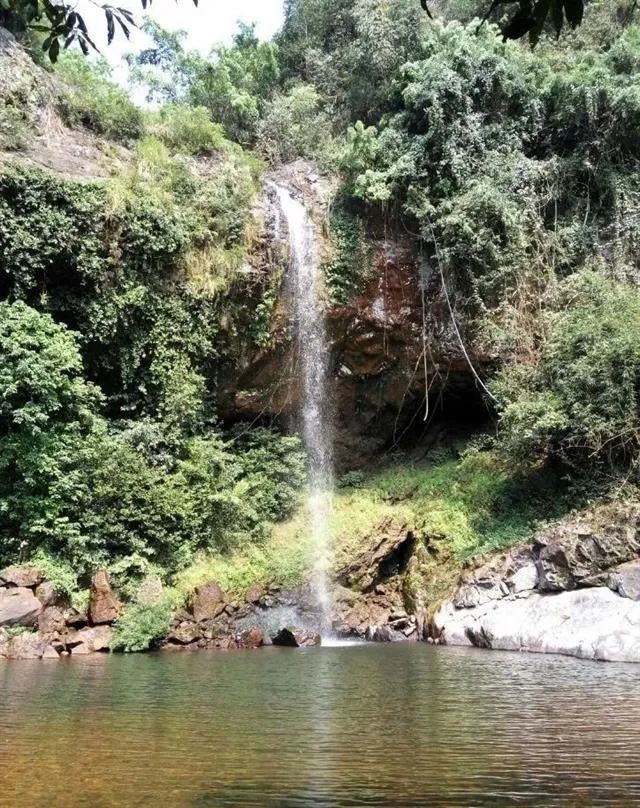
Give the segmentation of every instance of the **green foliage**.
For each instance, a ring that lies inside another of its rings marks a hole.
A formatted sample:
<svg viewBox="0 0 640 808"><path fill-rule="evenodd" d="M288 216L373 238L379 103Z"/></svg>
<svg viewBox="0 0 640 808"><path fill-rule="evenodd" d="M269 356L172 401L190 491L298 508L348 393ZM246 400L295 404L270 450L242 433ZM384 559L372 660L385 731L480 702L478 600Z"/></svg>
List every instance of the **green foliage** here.
<svg viewBox="0 0 640 808"><path fill-rule="evenodd" d="M220 553L235 545L264 539L274 522L290 514L305 476L299 442L265 430L229 440L214 431L216 354L222 347L220 318L229 334L229 306L197 290L192 271L199 255L209 274L218 270L206 262L226 251L242 252L255 185L255 166L236 148L229 149L209 182L200 181L188 162L173 157L158 139L141 140L132 172L111 185L67 182L33 169L8 168L0 178L2 294L17 302L0 304L0 347L4 358L0 378L0 562L37 558L62 565L55 574L67 592L75 592L78 580L97 567L109 567L123 592L154 569L168 575L186 566L198 552ZM85 379L85 370L106 394Z"/></svg>
<svg viewBox="0 0 640 808"><path fill-rule="evenodd" d="M319 164L326 167L331 165L336 149L333 141L331 121L322 106L322 99L317 90L311 85L296 85L287 94L277 93L267 105L263 117L258 126L258 147L271 164L287 163L300 156L313 159Z"/></svg>
<svg viewBox="0 0 640 808"><path fill-rule="evenodd" d="M484 21L495 15L504 15L504 6L508 6L507 16L500 30L504 39L521 39L527 35L532 46L536 45L545 28L553 28L556 36L560 35L565 23L572 28L577 27L582 21L584 10L584 0L532 0L506 0L501 3L487 3L482 16ZM424 0L423 6L427 11L429 7L428 1Z"/></svg>
<svg viewBox="0 0 640 808"><path fill-rule="evenodd" d="M344 474L332 499L329 529L333 539L332 570L339 570L359 553L370 548L379 533L381 523L392 520L406 524L426 548L433 565L428 571L428 582L434 599L429 603L434 607L437 598L445 596L459 574L461 566L470 556L503 548L528 539L549 520L558 518L582 502L582 493L569 487L553 473L547 471L515 475L497 451L483 451L470 447L462 456L414 464L406 460L374 472L361 471ZM259 544L240 544L230 555L223 558L201 554L176 578L177 591L185 594L204 581L216 578L227 591L242 593L249 584L274 582L293 586L301 583L310 574L312 561L311 528L306 510L300 509L290 520L277 525L269 541Z"/></svg>
<svg viewBox="0 0 640 808"><path fill-rule="evenodd" d="M168 632L170 626L172 614L171 604L165 600L155 604L141 603L131 603L114 625L115 631L112 647L112 651L135 652L144 651L154 647Z"/></svg>
<svg viewBox="0 0 640 808"><path fill-rule="evenodd" d="M70 562L64 559L50 554L45 549L39 549L31 558L31 562L33 566L40 570L46 580L53 584L57 593L63 595L73 602L81 593L79 592L78 571L74 568Z"/></svg>
<svg viewBox="0 0 640 808"><path fill-rule="evenodd" d="M60 94L58 102L63 118L72 127L82 126L114 140L125 142L138 138L142 132L142 114L129 97L126 92L111 80L111 68L105 59L91 62L79 54L67 53L57 62L56 75L65 85Z"/></svg>
<svg viewBox="0 0 640 808"><path fill-rule="evenodd" d="M100 184L69 182L32 169L8 168L0 177L0 264L3 294L44 308L78 332L83 356L91 377L106 392L109 414L130 417L132 412L175 420L184 411L193 427L201 417L203 381L223 344L219 326L222 315L228 318L231 309L215 298L228 289L244 254L255 186L254 165L234 150L218 165L216 175L204 183L184 160L173 159L159 140L148 138L140 142L135 164L106 187ZM215 295L210 292L215 280Z"/></svg>
<svg viewBox="0 0 640 808"><path fill-rule="evenodd" d="M299 500L299 492L306 480L305 460L301 442L297 436L282 436L265 427L256 427L250 428L246 425L241 425L232 432L233 440L233 448L241 461L243 478L247 485L247 489L254 505L273 522L280 521L291 515Z"/></svg>
<svg viewBox="0 0 640 808"><path fill-rule="evenodd" d="M204 155L211 154L224 148L226 144L222 127L218 124L212 124L208 110L203 107L193 107L181 104L170 104L163 107L156 113L150 113L147 122L147 129L164 143L173 152L191 155Z"/></svg>
<svg viewBox="0 0 640 808"><path fill-rule="evenodd" d="M363 225L359 218L339 208L331 211L329 219L329 229L332 252L331 259L323 268L331 301L336 305L344 305L360 292L371 273L371 256L365 244Z"/></svg>
<svg viewBox="0 0 640 808"><path fill-rule="evenodd" d="M67 49L73 44L77 44L86 56L90 49L97 50L83 15L75 4L57 0L4 0L0 5L0 26L20 35L28 34L32 29L43 33L42 50L46 52L51 62L56 62L62 49ZM104 13L108 45L112 42L116 33L116 28L129 38L130 28L136 24L131 10L105 3L97 7ZM141 0L142 9L146 10L151 4L152 0Z"/></svg>
<svg viewBox="0 0 640 808"><path fill-rule="evenodd" d="M634 49L638 33L633 25L620 34L620 19L609 9L607 30L600 10L596 16L598 31L608 31L609 50L540 47L532 54L520 47L500 42L491 27L431 24L409 62L396 71L396 81L385 112L371 127L359 121L350 129L341 162L345 175L344 196L361 200L361 213L404 223L407 230L418 235L426 267L436 276L443 273L467 347L499 355L515 367L504 373L495 390L505 398L501 421L508 452L515 458L553 457L576 463L577 457L632 456L634 439L628 415L633 409L628 391L604 386L601 399L584 379L559 383L559 358L553 371L535 371L532 383L522 382L523 368L551 367L552 357L561 356L576 372L577 340L561 348L560 329L575 330L564 313L563 279L606 260L616 278L636 279L640 235L636 162L640 131L638 108L640 75ZM589 326L600 341L615 327L602 306L588 315ZM607 377L612 385L622 384L610 361L604 369L590 365L594 386ZM573 386L594 405L567 404ZM616 345L629 364L634 367L629 350ZM587 42L592 34L588 25L578 34Z"/></svg>
<svg viewBox="0 0 640 808"><path fill-rule="evenodd" d="M73 334L56 324L50 316L40 314L18 300L14 304L0 303L0 350L3 360L0 370L0 435L13 440L36 439L49 429L76 422L89 425L91 420L91 410L99 401L99 392L82 378L82 363Z"/></svg>
<svg viewBox="0 0 640 808"><path fill-rule="evenodd" d="M264 539L271 522L287 517L297 503L297 494L304 481L304 463L298 440L262 429L235 436L231 444L212 432L182 443L175 438L164 441L175 453L161 462L133 444L130 433L115 433L91 410L100 401L93 387L83 380L79 353L71 334L50 319L19 302L0 304L0 347L5 358L0 379L2 406L0 413L0 564L27 558L44 564L66 592L74 592L79 577L99 567L110 567L124 581L142 577L154 569L173 571L185 566L197 551L225 551L238 543Z"/></svg>
<svg viewBox="0 0 640 808"><path fill-rule="evenodd" d="M183 481L186 501L195 523L194 534L199 539L195 550L217 547L228 551L248 540L261 541L266 538L271 522L279 521L290 514L298 501L298 494L305 480L305 466L298 438L278 436L266 429L257 429L238 434L231 445L221 441L195 439L188 445L186 458L180 463L179 472Z"/></svg>
<svg viewBox="0 0 640 808"><path fill-rule="evenodd" d="M153 38L153 46L130 60L132 81L147 87L149 100L185 104L206 109L212 121L221 125L229 138L243 144L251 143L254 139L265 101L275 88L278 80L277 49L273 43L260 42L255 35L253 27L241 24L230 48L223 46L215 48L207 60L195 52L186 51L183 46L184 32L171 33L154 23L146 23L143 29Z"/></svg>
<svg viewBox="0 0 640 808"><path fill-rule="evenodd" d="M411 0L396 0L392 3L373 3L368 0L338 0L330 3L325 0L298 0L286 4L284 26L277 38L283 75L288 79L313 84L324 99L336 124L361 119L367 123L376 119L383 110L389 96L396 72L413 54L428 21L418 2Z"/></svg>
<svg viewBox="0 0 640 808"><path fill-rule="evenodd" d="M278 78L277 50L274 44L260 42L255 35L253 27L241 24L230 48L220 46L212 54L213 59L200 66L190 83L189 96L191 103L207 107L214 121L221 123L230 138L244 144L253 141L265 100L276 85Z"/></svg>
<svg viewBox="0 0 640 808"><path fill-rule="evenodd" d="M640 446L640 292L635 288L614 281L594 272L586 272L568 280L562 293L568 305L554 318L537 367L517 365L505 368L496 381L496 391L504 403L500 419L502 445L515 462L534 461L550 456L558 458L583 471L601 463L624 464L637 460Z"/></svg>
<svg viewBox="0 0 640 808"><path fill-rule="evenodd" d="M475 554L489 552L524 540L549 519L557 518L579 503L579 493L569 490L551 471L517 475L507 466L498 453L470 448L460 456L426 464L393 466L370 476L352 494L347 490L337 498L336 508L352 510L354 502L367 501L372 521L376 519L380 503L393 503L398 518L407 518L418 536L427 542L436 544L441 552L450 552L459 560ZM350 524L347 512L343 522Z"/></svg>

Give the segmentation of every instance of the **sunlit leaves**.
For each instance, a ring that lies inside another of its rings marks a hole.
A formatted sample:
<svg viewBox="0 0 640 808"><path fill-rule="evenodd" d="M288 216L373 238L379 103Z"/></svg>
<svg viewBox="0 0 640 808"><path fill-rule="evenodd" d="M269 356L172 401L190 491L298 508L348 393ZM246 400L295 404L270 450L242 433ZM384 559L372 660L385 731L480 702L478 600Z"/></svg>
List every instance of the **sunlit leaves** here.
<svg viewBox="0 0 640 808"><path fill-rule="evenodd" d="M61 50L77 44L86 56L90 50L98 50L86 24L84 17L78 12L75 4L63 2L59 0L0 0L0 24L14 31L35 30L46 34L42 47L52 62L57 61ZM124 7L95 3L103 11L106 25L107 43L111 44L118 30L129 39L131 28L136 26L135 18L131 11ZM141 0L142 9L146 10L151 4L152 0ZM194 5L198 6L198 0L192 0Z"/></svg>

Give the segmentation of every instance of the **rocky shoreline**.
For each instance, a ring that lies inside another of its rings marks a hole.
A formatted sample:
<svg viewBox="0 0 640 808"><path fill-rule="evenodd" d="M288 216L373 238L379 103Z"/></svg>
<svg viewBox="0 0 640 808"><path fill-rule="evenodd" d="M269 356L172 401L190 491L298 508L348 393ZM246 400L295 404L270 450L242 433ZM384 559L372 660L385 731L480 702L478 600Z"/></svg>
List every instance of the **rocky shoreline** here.
<svg viewBox="0 0 640 808"><path fill-rule="evenodd" d="M530 542L518 546L466 571L458 584L452 597L439 608L432 621L432 633L447 644L498 649L561 654L602 661L640 662L640 506L615 504L592 512L542 531Z"/></svg>
<svg viewBox="0 0 640 808"><path fill-rule="evenodd" d="M450 596L443 604L428 604L419 588L407 598L407 580L415 580L423 545L404 523L389 519L380 524L369 546L335 575L333 632L339 637L381 642L416 641L494 649L564 654L592 660L640 662L640 504L614 504L597 509L539 532L532 541L468 564ZM169 631L155 646L166 651L254 648L272 644L293 647L319 645L321 620L310 587L251 586L239 597L226 594L215 580L196 587L184 605L173 613ZM13 567L0 571L0 657L15 659L56 659L112 650L116 623L124 608L111 587L106 571L97 571L92 578L87 613L72 608L37 568Z"/></svg>

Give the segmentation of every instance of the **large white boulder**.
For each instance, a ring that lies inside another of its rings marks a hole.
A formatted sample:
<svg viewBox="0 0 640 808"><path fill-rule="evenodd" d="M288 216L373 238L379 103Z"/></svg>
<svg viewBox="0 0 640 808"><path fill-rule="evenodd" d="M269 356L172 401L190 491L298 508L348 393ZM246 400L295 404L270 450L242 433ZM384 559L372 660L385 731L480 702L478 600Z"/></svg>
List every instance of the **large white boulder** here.
<svg viewBox="0 0 640 808"><path fill-rule="evenodd" d="M487 648L563 654L584 658L609 661L640 662L640 602L620 596L607 587L594 587L552 594L531 593L528 597L507 597L470 608L456 608L452 601L445 603L435 616L434 622L445 643L453 645L473 645Z"/></svg>

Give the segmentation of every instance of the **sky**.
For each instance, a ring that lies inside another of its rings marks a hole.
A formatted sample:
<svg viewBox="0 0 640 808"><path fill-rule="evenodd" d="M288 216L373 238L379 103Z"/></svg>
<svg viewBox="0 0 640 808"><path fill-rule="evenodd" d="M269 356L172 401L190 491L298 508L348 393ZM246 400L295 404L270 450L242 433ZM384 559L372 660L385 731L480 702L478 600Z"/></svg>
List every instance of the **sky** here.
<svg viewBox="0 0 640 808"><path fill-rule="evenodd" d="M197 9L192 0L153 0L147 14L168 30L187 30L187 47L200 50L205 56L216 43L229 43L239 20L249 23L256 22L256 33L263 39L270 39L281 25L283 17L283 0L204 0L200 0ZM111 45L106 46L106 28L103 13L89 0L79 0L77 7L84 17L91 32L95 34L94 41L102 53L114 67L120 66L124 53L137 51L147 46L147 39L140 31L132 30L129 42L119 31ZM143 18L141 0L120 0L112 3L131 10L140 22Z"/></svg>

